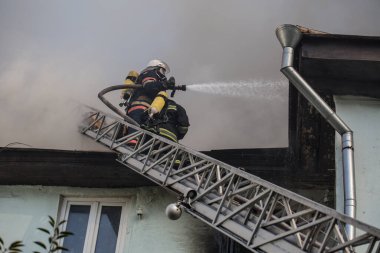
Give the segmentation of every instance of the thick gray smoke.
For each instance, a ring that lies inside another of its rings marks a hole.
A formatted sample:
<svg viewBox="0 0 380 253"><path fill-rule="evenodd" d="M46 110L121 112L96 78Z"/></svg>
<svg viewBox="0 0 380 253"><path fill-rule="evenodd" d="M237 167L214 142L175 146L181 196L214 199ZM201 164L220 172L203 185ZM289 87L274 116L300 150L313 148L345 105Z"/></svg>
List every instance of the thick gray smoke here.
<svg viewBox="0 0 380 253"><path fill-rule="evenodd" d="M380 32L379 0L356 1L352 0L329 1L279 0L258 1L248 0L231 1L223 0L202 1L150 0L113 0L109 1L79 0L52 1L40 0L27 1L15 0L1 0L0 5L0 104L1 108L0 129L0 147L12 142L21 142L37 148L81 149L95 149L87 139L79 134L77 128L81 114L80 107L81 103L107 110L97 99L97 92L110 85L120 84L130 69L141 70L151 58L161 58L169 63L178 83L188 84L248 82L262 79L266 83L282 83L287 81L280 75L281 48L274 34L275 28L282 23L297 24L331 33L379 36ZM235 96L205 93L195 90L176 95L176 100L187 108L191 123L190 131L183 143L200 150L227 148L279 147L287 145L287 87L281 90L281 99L269 95ZM118 103L116 95L114 101Z"/></svg>

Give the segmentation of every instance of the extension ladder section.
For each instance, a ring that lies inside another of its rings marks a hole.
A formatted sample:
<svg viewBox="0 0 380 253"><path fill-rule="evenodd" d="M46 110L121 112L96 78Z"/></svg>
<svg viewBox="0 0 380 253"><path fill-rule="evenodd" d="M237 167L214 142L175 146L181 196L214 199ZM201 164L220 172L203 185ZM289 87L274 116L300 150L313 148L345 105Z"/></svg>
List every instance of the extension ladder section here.
<svg viewBox="0 0 380 253"><path fill-rule="evenodd" d="M295 253L302 252L380 252L380 230L339 213L333 210L236 168L179 144L175 143L95 109L90 107L82 133L102 144L119 153L118 162L146 177L158 184L179 194L186 194L190 188L198 194L183 205L186 211L234 240L253 252L268 252L272 253L283 252ZM351 240L347 238L345 230L347 226L354 226L357 236ZM137 144L132 147L126 144L131 140L138 140ZM129 134L120 136L125 129L129 130Z"/></svg>

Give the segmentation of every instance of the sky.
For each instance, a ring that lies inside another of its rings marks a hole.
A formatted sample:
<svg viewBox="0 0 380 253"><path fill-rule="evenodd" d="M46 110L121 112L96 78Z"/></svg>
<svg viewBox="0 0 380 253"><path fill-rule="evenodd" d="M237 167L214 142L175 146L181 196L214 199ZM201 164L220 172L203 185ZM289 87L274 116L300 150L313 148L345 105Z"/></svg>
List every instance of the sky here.
<svg viewBox="0 0 380 253"><path fill-rule="evenodd" d="M0 146L12 145L20 147L46 148L72 150L103 150L100 146L79 133L78 128L84 110L83 105L89 105L110 112L97 98L98 92L111 85L121 84L129 70L142 70L150 60L157 58L167 61L178 84L223 84L219 92L209 92L205 89L177 93L175 100L186 108L190 119L190 130L182 143L194 149L203 150L233 148L287 147L288 113L287 82L280 72L282 49L275 36L275 28L282 24L295 24L330 33L358 35L380 36L380 0L320 0L316 1L296 0L268 0L264 1L246 0L191 0L36 0L0 0ZM259 89L251 89L247 86L236 88L238 83L250 83ZM113 94L113 103L118 104L118 95Z"/></svg>

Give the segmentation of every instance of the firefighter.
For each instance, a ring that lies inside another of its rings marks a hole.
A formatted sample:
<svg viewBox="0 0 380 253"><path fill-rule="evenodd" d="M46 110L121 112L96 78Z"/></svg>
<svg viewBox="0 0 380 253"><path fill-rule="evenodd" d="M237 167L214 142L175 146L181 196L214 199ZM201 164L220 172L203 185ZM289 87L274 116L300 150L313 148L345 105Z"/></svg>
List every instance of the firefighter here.
<svg viewBox="0 0 380 253"><path fill-rule="evenodd" d="M189 126L190 126L188 117L185 109L174 101L170 99L166 99L165 104L163 108L159 113L155 114L150 113L151 108L144 114L143 121L141 127L147 130L155 133L161 136L174 142L178 142L180 140L184 138L188 131ZM188 164L187 160L182 161L179 154L174 161L174 168L177 169L184 164Z"/></svg>
<svg viewBox="0 0 380 253"><path fill-rule="evenodd" d="M166 79L166 74L170 72L169 66L164 62L160 60L151 60L148 64L146 68L140 73L136 81L137 84L141 84L143 86L134 90L130 98L130 102L127 111L127 115L130 117L141 126L143 114L150 108L150 114L152 115L160 112L165 103L164 100L168 97L166 90L174 86L174 78ZM151 107L152 102L157 98L162 98L161 103L156 103L156 107ZM127 144L132 145L137 144L137 140L132 140ZM132 128L130 132L133 132Z"/></svg>
<svg viewBox="0 0 380 253"><path fill-rule="evenodd" d="M185 109L174 101L170 99L166 99L166 102L163 108L159 113L151 115L149 109L144 115L143 120L142 127L174 142L178 142L180 140L184 138L188 131L188 127L190 126L188 117Z"/></svg>

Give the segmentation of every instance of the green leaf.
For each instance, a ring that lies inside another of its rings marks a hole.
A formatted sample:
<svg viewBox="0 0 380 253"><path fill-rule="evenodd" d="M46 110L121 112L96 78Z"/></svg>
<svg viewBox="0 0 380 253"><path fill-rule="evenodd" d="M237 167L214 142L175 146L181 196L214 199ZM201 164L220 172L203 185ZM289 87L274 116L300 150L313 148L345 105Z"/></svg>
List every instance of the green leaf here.
<svg viewBox="0 0 380 253"><path fill-rule="evenodd" d="M65 220L63 220L59 222L58 226L59 226L63 224L67 221Z"/></svg>
<svg viewBox="0 0 380 253"><path fill-rule="evenodd" d="M59 233L62 235L73 235L75 234L69 231L63 231Z"/></svg>
<svg viewBox="0 0 380 253"><path fill-rule="evenodd" d="M12 243L9 247L10 250L12 250L16 249L20 247L21 247L25 246L22 244L22 241L16 241Z"/></svg>
<svg viewBox="0 0 380 253"><path fill-rule="evenodd" d="M3 239L0 237L0 244L3 245L4 245Z"/></svg>
<svg viewBox="0 0 380 253"><path fill-rule="evenodd" d="M37 251L33 251L33 253L41 253Z"/></svg>
<svg viewBox="0 0 380 253"><path fill-rule="evenodd" d="M47 248L44 243L37 241L33 242L38 245L44 249L48 249Z"/></svg>
<svg viewBox="0 0 380 253"><path fill-rule="evenodd" d="M17 247L9 247L9 251L17 251L21 252L21 249Z"/></svg>
<svg viewBox="0 0 380 253"><path fill-rule="evenodd" d="M57 240L63 238L67 237L69 235L59 235L58 237L57 235Z"/></svg>
<svg viewBox="0 0 380 253"><path fill-rule="evenodd" d="M52 227L56 226L55 225L55 221L49 214L48 218L49 216L49 222Z"/></svg>
<svg viewBox="0 0 380 253"><path fill-rule="evenodd" d="M50 235L50 231L44 228L36 228L39 230L49 235Z"/></svg>
<svg viewBox="0 0 380 253"><path fill-rule="evenodd" d="M23 251L20 249L13 249L8 252L10 253L18 253Z"/></svg>

